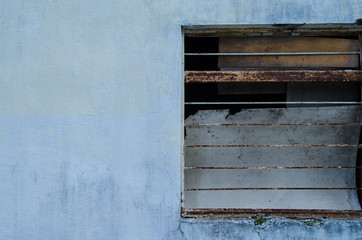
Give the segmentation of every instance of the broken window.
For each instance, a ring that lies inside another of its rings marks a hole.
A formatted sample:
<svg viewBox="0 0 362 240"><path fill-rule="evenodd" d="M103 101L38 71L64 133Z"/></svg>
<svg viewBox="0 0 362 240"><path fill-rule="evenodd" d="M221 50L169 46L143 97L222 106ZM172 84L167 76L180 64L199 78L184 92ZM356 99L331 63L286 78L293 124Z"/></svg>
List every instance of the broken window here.
<svg viewBox="0 0 362 240"><path fill-rule="evenodd" d="M234 217L264 215L311 217L360 217L362 200L361 143L361 34L362 27L351 24L347 25L290 25L250 26L235 28L214 28L198 27L185 29L185 87L184 156L182 210L182 217L209 217L213 216Z"/></svg>

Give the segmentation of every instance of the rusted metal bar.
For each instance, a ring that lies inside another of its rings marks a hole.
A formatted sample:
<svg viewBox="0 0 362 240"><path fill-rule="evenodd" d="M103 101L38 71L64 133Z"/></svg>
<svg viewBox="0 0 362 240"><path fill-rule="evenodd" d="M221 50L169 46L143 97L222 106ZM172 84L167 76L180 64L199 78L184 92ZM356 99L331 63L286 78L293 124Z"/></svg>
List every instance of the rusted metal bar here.
<svg viewBox="0 0 362 240"><path fill-rule="evenodd" d="M186 53L183 55L190 56L287 56L312 55L357 55L361 53L359 52L287 52L281 53L283 52L279 53Z"/></svg>
<svg viewBox="0 0 362 240"><path fill-rule="evenodd" d="M261 216L278 216L289 217L296 218L294 217L311 218L353 218L362 217L362 211L358 210L333 210L311 209L255 209L225 208L227 209L219 208L204 208L200 209L190 208L182 208L181 213L183 217L195 218L220 217L226 218Z"/></svg>
<svg viewBox="0 0 362 240"><path fill-rule="evenodd" d="M230 191L249 190L258 190L256 191L263 190L362 190L362 188L312 188L304 187L292 188L274 187L270 187L260 188L262 187L254 188L251 187L247 188L185 188L184 191Z"/></svg>
<svg viewBox="0 0 362 240"><path fill-rule="evenodd" d="M289 101L291 102L285 101L287 102L185 102L186 105L235 105L269 105L288 104L293 105L295 104L300 105L307 104L311 104L318 105L316 104L322 105L329 104L348 105L361 105L362 103L362 102L344 102L338 101L318 102L295 102Z"/></svg>
<svg viewBox="0 0 362 240"><path fill-rule="evenodd" d="M286 144L277 144L275 145L184 145L184 147L188 147L193 148L198 147L196 148L207 147L362 147L362 145L356 144L312 144L294 144L290 145Z"/></svg>
<svg viewBox="0 0 362 240"><path fill-rule="evenodd" d="M276 124L268 123L240 123L220 124L208 124L204 123L206 124L186 124L183 126L188 127L208 126L316 126L314 125L321 126L327 125L334 126L340 126L338 125L347 126L354 126L361 125L362 123L274 123Z"/></svg>
<svg viewBox="0 0 362 240"><path fill-rule="evenodd" d="M287 167L289 166L281 167L273 167L265 166L267 167L259 166L251 166L249 167L184 167L185 170L195 170L210 169L214 170L231 169L231 170L236 169L241 169L239 170L248 169L348 169L352 168L357 169L362 168L362 166L303 166Z"/></svg>
<svg viewBox="0 0 362 240"><path fill-rule="evenodd" d="M190 83L234 82L362 82L362 72L358 70L285 70L265 70L253 71L186 71L185 76L185 83Z"/></svg>

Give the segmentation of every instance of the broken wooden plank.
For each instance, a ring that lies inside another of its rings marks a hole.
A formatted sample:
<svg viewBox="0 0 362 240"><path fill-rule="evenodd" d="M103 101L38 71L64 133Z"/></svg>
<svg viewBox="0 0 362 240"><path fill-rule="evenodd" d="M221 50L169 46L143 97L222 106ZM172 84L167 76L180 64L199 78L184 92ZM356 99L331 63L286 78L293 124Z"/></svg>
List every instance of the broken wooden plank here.
<svg viewBox="0 0 362 240"><path fill-rule="evenodd" d="M311 124L326 123L360 123L362 115L362 110L361 106L340 106L338 107L311 107L289 108L275 108L253 109L246 109L231 115L229 110L225 109L213 110L201 110L194 114L189 116L185 121L185 126L194 125L242 124L300 124L307 123Z"/></svg>
<svg viewBox="0 0 362 240"><path fill-rule="evenodd" d="M186 71L185 76L185 82L189 83L235 82L362 82L362 71L356 70L261 70L259 71Z"/></svg>
<svg viewBox="0 0 362 240"><path fill-rule="evenodd" d="M337 144L342 145L347 144L357 144L359 137L360 125L335 125L337 126L319 125L304 126L302 125L290 126L286 125L254 126L247 125L245 126L209 126L185 127L186 132L185 143L186 146L194 147L192 145L201 146L207 146L211 147L214 145L218 146L239 145L324 145Z"/></svg>

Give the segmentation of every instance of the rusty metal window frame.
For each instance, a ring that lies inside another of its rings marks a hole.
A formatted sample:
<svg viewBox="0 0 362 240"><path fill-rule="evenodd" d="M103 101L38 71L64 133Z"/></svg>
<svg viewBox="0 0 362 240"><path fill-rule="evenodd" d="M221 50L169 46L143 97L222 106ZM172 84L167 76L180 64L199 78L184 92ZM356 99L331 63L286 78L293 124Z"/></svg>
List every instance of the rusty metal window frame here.
<svg viewBox="0 0 362 240"><path fill-rule="evenodd" d="M318 79L325 79L326 82L331 82L330 78L333 77L335 82L344 82L347 76L350 82L362 82L362 26L355 24L276 24L272 25L250 25L228 26L184 26L182 29L183 37L201 36L206 37L275 36L328 36L332 35L337 36L359 36L360 42L359 52L312 52L267 54L261 53L184 53L184 56L200 55L229 56L252 56L275 55L309 55L313 54L330 55L337 55L341 54L354 55L359 55L360 63L359 69L351 71L338 70L332 71L285 70L272 72L267 76L261 76L260 71L236 72L192 71L184 71L184 84L193 82L232 82L236 81L253 82L257 79L260 82L290 82L290 76L300 82L312 82ZM196 191L205 189L185 189L184 184L184 171L191 168L184 166L184 160L182 158L182 175L181 216L184 218L234 218L256 216L275 216L305 218L309 218L314 217L319 218L323 217L330 218L358 218L362 217L362 210L335 210L313 209L246 209L242 208L214 209L192 209L184 208L184 191ZM299 102L292 102L213 102L212 104L311 104L331 104L331 102ZM361 101L357 102L334 102L332 103L346 105L362 105ZM184 149L186 147L211 147L206 145L201 146L189 146L184 144L184 140L182 140L182 150L184 159ZM201 104L210 104L209 102L184 102L184 105ZM362 167L336 166L332 166L332 168L360 168ZM287 188L250 188L253 189L285 189ZM228 145L228 147L242 147L246 145ZM182 129L185 129L184 117L182 117ZM274 145L252 145L256 147L263 146L271 147ZM208 167L214 169L226 169L223 167ZM270 167L253 167L257 169L267 169ZM345 147L343 145L331 144L335 146ZM245 169L242 167L235 167L235 169ZM248 188L239 188L239 190L247 190ZM361 145L352 145L355 147L361 147ZM352 188L360 191L362 188ZM295 148L302 145L294 145ZM208 190L220 190L217 188ZM184 92L184 85L181 90ZM222 145L213 147L223 147ZM197 166L192 169L198 169ZM277 169L281 167L272 167Z"/></svg>

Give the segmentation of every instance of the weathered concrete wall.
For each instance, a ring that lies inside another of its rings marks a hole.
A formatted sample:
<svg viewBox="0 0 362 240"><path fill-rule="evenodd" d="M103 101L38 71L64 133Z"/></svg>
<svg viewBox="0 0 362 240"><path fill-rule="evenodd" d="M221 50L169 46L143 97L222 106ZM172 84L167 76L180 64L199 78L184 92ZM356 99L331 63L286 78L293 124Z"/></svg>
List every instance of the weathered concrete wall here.
<svg viewBox="0 0 362 240"><path fill-rule="evenodd" d="M255 228L252 220L229 222L180 222L181 124L182 94L182 42L181 25L208 24L245 24L353 22L362 16L362 5L360 0L283 0L277 1L263 0L225 1L209 0L187 1L173 0L167 1L85 0L1 0L0 5L0 105L0 239L219 239L357 239L362 237L361 221L328 221L322 226L307 227L302 221L275 219Z"/></svg>

